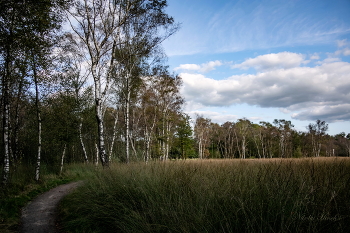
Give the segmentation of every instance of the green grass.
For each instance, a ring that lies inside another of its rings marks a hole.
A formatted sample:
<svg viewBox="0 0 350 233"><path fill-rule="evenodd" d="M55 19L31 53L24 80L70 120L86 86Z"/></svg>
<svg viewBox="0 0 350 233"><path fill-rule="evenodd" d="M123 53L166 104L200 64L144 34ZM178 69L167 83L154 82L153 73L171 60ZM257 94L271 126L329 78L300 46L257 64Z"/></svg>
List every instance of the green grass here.
<svg viewBox="0 0 350 233"><path fill-rule="evenodd" d="M11 182L6 186L1 187L0 192L0 232L5 233L17 232L19 226L21 214L21 208L25 206L30 201L40 194L45 192L59 185L67 183L74 180L80 180L92 175L95 170L93 166L71 165L67 167L62 175L58 175L52 171L59 170L54 168L43 165L41 169L41 178L38 182L34 181L34 169L33 167L21 165L15 169L11 174Z"/></svg>
<svg viewBox="0 0 350 233"><path fill-rule="evenodd" d="M65 232L331 232L350 232L350 160L345 158L322 158L318 159L226 160L182 161L161 162L145 164L141 163L129 164L117 164L108 169L97 171L89 178L85 184L63 200L60 207L60 214L62 221L62 227Z"/></svg>

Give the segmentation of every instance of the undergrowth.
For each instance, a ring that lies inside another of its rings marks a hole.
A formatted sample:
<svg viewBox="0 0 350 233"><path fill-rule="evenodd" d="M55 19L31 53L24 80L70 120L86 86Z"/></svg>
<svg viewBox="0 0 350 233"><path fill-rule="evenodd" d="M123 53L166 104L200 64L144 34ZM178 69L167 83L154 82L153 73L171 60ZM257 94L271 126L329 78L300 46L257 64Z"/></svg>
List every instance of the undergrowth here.
<svg viewBox="0 0 350 233"><path fill-rule="evenodd" d="M57 169L43 165L41 169L41 178L37 183L34 179L34 170L32 166L21 165L11 172L11 178L9 183L5 186L1 186L0 193L0 232L5 233L18 232L19 224L20 224L21 210L26 204L40 194L45 192L59 185L67 183L76 180L84 179L90 175L94 171L93 167L77 165L70 165L65 168L65 172L63 174L59 175L53 172Z"/></svg>
<svg viewBox="0 0 350 233"><path fill-rule="evenodd" d="M320 159L247 160L218 160L186 161L125 164L118 164L99 172L89 178L85 185L66 197L61 204L60 208L63 230L67 232L331 232L350 232L350 160L338 158Z"/></svg>

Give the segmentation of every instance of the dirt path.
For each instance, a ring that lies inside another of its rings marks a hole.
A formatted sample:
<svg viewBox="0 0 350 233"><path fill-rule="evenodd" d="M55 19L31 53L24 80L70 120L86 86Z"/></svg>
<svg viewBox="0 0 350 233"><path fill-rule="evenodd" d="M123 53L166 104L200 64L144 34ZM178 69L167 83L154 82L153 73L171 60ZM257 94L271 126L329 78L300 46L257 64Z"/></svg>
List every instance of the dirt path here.
<svg viewBox="0 0 350 233"><path fill-rule="evenodd" d="M57 207L60 200L66 195L70 192L77 187L82 184L82 181L61 185L39 196L31 202L22 210L21 227L20 232L25 233L57 233L58 231L56 226L57 214Z"/></svg>

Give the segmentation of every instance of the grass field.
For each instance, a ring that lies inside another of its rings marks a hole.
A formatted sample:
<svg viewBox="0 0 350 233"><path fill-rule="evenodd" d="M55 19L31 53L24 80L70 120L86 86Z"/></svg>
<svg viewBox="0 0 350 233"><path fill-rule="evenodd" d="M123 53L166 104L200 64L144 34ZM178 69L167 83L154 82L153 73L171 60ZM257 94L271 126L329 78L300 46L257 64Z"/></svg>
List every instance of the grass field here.
<svg viewBox="0 0 350 233"><path fill-rule="evenodd" d="M174 161L164 162L125 164L117 164L108 169L93 172L86 181L84 185L63 200L60 207L61 226L65 232L350 232L350 158L314 158L312 159L217 160Z"/></svg>

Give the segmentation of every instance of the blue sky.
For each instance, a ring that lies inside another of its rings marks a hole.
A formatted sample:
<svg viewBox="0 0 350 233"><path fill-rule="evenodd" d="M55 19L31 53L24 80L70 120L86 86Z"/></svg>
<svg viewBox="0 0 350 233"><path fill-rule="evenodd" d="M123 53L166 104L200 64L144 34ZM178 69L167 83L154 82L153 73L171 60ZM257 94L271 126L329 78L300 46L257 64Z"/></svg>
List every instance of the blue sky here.
<svg viewBox="0 0 350 233"><path fill-rule="evenodd" d="M275 119L284 119L292 121L296 130L306 131L306 126L318 119L326 121L329 125L328 133L333 135L342 132L350 133L350 0L288 0L284 1L276 0L246 1L226 0L168 0L167 12L181 24L181 29L163 44L171 70L180 75L183 80L182 93L186 100L185 112L194 118L196 113L207 117L220 124L229 121L233 121L245 117L256 123L263 121L271 122Z"/></svg>

